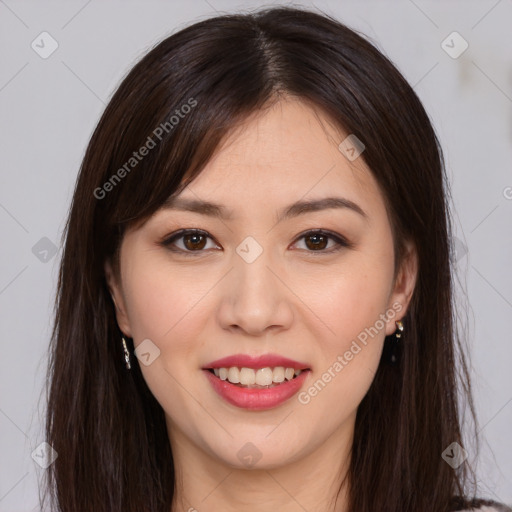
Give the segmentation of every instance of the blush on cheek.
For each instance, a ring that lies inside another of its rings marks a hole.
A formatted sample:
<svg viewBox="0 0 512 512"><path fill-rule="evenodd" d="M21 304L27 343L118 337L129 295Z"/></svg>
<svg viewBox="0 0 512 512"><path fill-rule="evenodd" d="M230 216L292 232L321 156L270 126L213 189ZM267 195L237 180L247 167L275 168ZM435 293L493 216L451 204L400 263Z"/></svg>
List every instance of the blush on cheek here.
<svg viewBox="0 0 512 512"><path fill-rule="evenodd" d="M157 293L143 293L140 289L128 304L128 313L133 334L134 339L138 342L148 338L159 346L165 335L173 326L176 323L179 312L175 311L163 297Z"/></svg>
<svg viewBox="0 0 512 512"><path fill-rule="evenodd" d="M330 354L324 359L324 363L328 369L338 362L337 368L344 367L338 374L344 376L342 380L346 379L350 374L357 382L357 369L363 370L365 374L373 375L378 365L385 335L385 322L380 319L380 315L385 312L384 294L378 295L367 295L366 301L362 301L357 304L349 300L338 303L337 315L332 314L332 327L336 334L336 338L323 348L325 354ZM352 373L356 368L356 374Z"/></svg>
<svg viewBox="0 0 512 512"><path fill-rule="evenodd" d="M196 341L202 338L201 334L205 329L205 323L211 318L211 314L205 312L205 307L214 307L209 306L204 284L188 287L172 279L166 281L148 280L141 279L133 288L137 290L130 302L130 320L133 327L134 337L138 343L148 338L158 346L162 354L166 359L166 364L172 364L172 360L193 360L193 356L197 357L200 348Z"/></svg>

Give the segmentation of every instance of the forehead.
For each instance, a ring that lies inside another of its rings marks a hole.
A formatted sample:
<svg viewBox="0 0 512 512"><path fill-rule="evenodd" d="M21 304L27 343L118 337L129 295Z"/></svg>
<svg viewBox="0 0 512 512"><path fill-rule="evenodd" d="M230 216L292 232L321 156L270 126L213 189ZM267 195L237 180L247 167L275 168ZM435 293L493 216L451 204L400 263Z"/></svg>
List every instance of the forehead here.
<svg viewBox="0 0 512 512"><path fill-rule="evenodd" d="M274 211L299 200L318 199L337 196L366 207L361 209L384 208L383 198L373 175L361 157L351 161L340 150L338 146L348 135L320 111L299 100L288 98L277 102L267 109L256 112L230 133L203 170L178 196L183 199L210 201L224 205L226 211L232 218L250 214L256 209Z"/></svg>

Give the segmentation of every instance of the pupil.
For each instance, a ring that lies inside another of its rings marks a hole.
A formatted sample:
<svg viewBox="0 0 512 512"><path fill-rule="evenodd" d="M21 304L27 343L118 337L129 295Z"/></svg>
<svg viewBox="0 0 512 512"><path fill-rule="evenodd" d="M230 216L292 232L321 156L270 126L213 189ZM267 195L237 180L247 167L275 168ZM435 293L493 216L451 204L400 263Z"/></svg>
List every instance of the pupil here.
<svg viewBox="0 0 512 512"><path fill-rule="evenodd" d="M202 244L199 246L201 247L197 247L197 244L200 244L200 241L197 240L205 237L204 236L200 234L190 234L185 236L185 245L186 245L188 249L200 249L204 247L204 239ZM191 244L189 241L192 240Z"/></svg>
<svg viewBox="0 0 512 512"><path fill-rule="evenodd" d="M325 248L325 242L326 238L324 235L318 234L314 234L316 235L311 235L306 239L309 240L316 240L312 243L311 247L309 246L311 245L307 244L309 248L317 248L322 247L320 248Z"/></svg>

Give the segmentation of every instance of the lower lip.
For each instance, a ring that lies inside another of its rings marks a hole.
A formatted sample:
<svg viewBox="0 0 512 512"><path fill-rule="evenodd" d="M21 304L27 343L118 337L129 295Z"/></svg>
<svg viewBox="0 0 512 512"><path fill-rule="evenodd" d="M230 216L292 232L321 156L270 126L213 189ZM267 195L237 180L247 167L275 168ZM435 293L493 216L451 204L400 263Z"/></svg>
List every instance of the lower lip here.
<svg viewBox="0 0 512 512"><path fill-rule="evenodd" d="M305 370L292 380L284 382L271 388L245 388L234 385L228 381L221 380L208 370L203 370L215 391L225 400L231 404L238 407L250 410L264 410L273 408L280 405L298 392L302 386L309 373L309 370Z"/></svg>

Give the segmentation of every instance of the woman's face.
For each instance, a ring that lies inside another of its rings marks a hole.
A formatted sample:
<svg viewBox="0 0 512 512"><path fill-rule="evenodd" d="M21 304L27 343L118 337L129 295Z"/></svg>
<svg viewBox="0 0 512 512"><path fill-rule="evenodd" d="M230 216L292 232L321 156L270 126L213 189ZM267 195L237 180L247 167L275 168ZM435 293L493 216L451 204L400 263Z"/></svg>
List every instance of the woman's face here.
<svg viewBox="0 0 512 512"><path fill-rule="evenodd" d="M122 331L134 340L139 364L147 384L165 412L171 445L176 459L192 455L236 468L273 468L304 459L328 448L337 454L350 445L357 407L367 392L377 369L385 336L396 332L395 322L404 316L415 281L415 258L402 268L395 283L392 233L381 192L365 164L348 145L343 152L338 148L344 137L304 103L287 99L249 119L227 142L197 178L179 196L179 200L220 204L222 209L202 207L201 212L168 207L162 208L142 226L125 234L120 253L120 282L116 282L107 263L107 275L116 301L118 322ZM289 207L297 202L325 200L336 199L323 208ZM201 231L195 234L171 236L184 229ZM234 383L242 378L242 382L260 382L255 388ZM294 372L286 368L304 370L289 381ZM233 360L214 363L229 356Z"/></svg>

